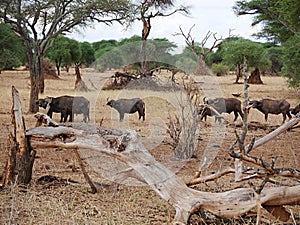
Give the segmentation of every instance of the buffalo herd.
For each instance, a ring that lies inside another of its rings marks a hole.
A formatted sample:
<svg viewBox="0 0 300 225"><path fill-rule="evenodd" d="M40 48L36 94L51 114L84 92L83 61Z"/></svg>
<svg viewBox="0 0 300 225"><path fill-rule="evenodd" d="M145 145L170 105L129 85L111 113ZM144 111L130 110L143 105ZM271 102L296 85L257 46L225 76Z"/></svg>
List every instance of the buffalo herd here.
<svg viewBox="0 0 300 225"><path fill-rule="evenodd" d="M89 110L90 112L90 104L89 100L82 96L70 96L64 95L66 96L54 97L47 97L42 99L38 99L36 102L37 105L45 109L48 116L51 118L53 113L60 113L61 117L60 122L66 122L69 115L69 122L74 122L74 114L83 114L83 122L90 122ZM145 120L145 104L143 100L139 98L134 98L132 99L125 99L111 100L107 102L107 105L113 108L119 112L120 120L121 122L124 118L124 113L132 114L138 111L139 118Z"/></svg>
<svg viewBox="0 0 300 225"><path fill-rule="evenodd" d="M224 113L229 113L234 112L235 117L233 121L236 121L239 114L242 119L244 117L243 113L241 109L241 101L235 98L221 98L207 99L205 97L203 98L204 104L199 106L199 114L201 115L200 120L205 119L206 121L207 116L216 116L216 113L210 108L213 107L217 113L221 114ZM294 108L290 108L290 103L283 99L279 100L269 99L265 99L257 100L253 100L249 101L248 109L252 108L258 110L264 114L265 119L266 123L268 119L268 114L282 114L283 118L283 124L288 116L290 120L292 118L291 113L295 115L300 112L300 103ZM216 119L219 119L219 123L221 118L216 117Z"/></svg>
<svg viewBox="0 0 300 225"><path fill-rule="evenodd" d="M46 98L37 100L36 103L39 107L45 108L47 114L51 119L53 113L60 113L61 117L60 122L66 122L69 116L69 122L74 122L74 114L82 114L84 122L90 122L90 104L89 100L82 96L71 96L65 95L58 97L46 97ZM242 119L244 116L240 100L236 98L220 98L208 99L203 97L204 104L200 105L198 109L201 120L205 119L206 121L207 116L215 116L215 121L218 120L221 122L221 118L217 114L228 113L234 113L234 121L236 121L239 115ZM291 114L297 115L300 111L300 103L294 108L290 108L290 103L283 99L279 100L269 99L249 100L248 109L252 108L258 110L264 114L265 121L267 122L268 118L268 114L282 114L283 118L283 124L288 116L290 120L292 118ZM116 110L119 114L119 120L123 121L125 113L132 114L136 112L138 113L139 119L145 120L145 104L143 100L139 98L126 99L122 99L106 101L108 102L105 104Z"/></svg>

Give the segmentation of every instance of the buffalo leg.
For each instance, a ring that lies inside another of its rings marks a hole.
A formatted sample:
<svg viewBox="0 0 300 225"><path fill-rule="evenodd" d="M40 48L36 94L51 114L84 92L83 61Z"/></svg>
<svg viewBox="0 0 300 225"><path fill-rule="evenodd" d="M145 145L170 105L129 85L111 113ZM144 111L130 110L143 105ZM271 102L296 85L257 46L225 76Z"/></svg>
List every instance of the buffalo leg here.
<svg viewBox="0 0 300 225"><path fill-rule="evenodd" d="M139 112L138 111L139 117L139 121L142 117L143 119L144 121L145 119L145 114L143 114Z"/></svg>
<svg viewBox="0 0 300 225"><path fill-rule="evenodd" d="M290 120L292 117L290 113L290 111L288 111L287 114Z"/></svg>
<svg viewBox="0 0 300 225"><path fill-rule="evenodd" d="M61 114L60 123L62 123L64 119L64 115L62 111Z"/></svg>
<svg viewBox="0 0 300 225"><path fill-rule="evenodd" d="M238 117L238 114L235 110L234 112L234 117L235 115L234 121L236 121Z"/></svg>
<svg viewBox="0 0 300 225"><path fill-rule="evenodd" d="M61 121L59 122L64 122L64 124L67 120L68 112L67 114L66 110L62 110L61 113Z"/></svg>
<svg viewBox="0 0 300 225"><path fill-rule="evenodd" d="M283 116L283 122L281 123L284 123L286 119L286 113L283 112L282 114Z"/></svg>
<svg viewBox="0 0 300 225"><path fill-rule="evenodd" d="M244 118L244 115L240 110L239 113L242 119Z"/></svg>
<svg viewBox="0 0 300 225"><path fill-rule="evenodd" d="M267 122L268 117L268 113L266 113L265 116L265 121Z"/></svg>
<svg viewBox="0 0 300 225"><path fill-rule="evenodd" d="M120 113L120 121L123 121L124 117L124 113Z"/></svg>
<svg viewBox="0 0 300 225"><path fill-rule="evenodd" d="M52 116L53 112L50 108L49 111L48 110L47 114L52 120Z"/></svg>
<svg viewBox="0 0 300 225"><path fill-rule="evenodd" d="M74 120L74 113L72 112L68 115L70 116L69 121L69 122L73 122Z"/></svg>

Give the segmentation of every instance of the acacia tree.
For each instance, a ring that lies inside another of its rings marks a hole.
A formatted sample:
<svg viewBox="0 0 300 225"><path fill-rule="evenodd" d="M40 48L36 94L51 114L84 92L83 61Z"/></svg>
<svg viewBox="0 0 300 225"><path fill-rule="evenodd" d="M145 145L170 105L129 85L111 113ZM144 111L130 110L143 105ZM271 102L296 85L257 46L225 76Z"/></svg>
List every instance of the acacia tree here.
<svg viewBox="0 0 300 225"><path fill-rule="evenodd" d="M284 42L292 36L296 34L300 35L299 34L300 26L299 16L300 2L299 0L267 0L269 1L261 0L253 0L249 1L244 0L240 1L237 1L233 9L235 13L239 16L244 15L254 15L252 26L259 24L262 24L261 32L257 32L256 36L260 38L266 38L280 43Z"/></svg>
<svg viewBox="0 0 300 225"><path fill-rule="evenodd" d="M55 40L52 47L49 50L46 55L47 58L54 62L56 67L58 76L60 75L60 67L68 62L70 58L70 53L69 42L68 38L62 35L59 35Z"/></svg>
<svg viewBox="0 0 300 225"><path fill-rule="evenodd" d="M110 24L115 21L123 24L128 19L128 15L132 15L129 0L115 0L111 1L105 0L59 0L55 1L49 0L45 0L27 1L23 0L13 1L5 0L0 2L0 18L6 23L11 24L13 31L23 39L27 52L27 56L29 65L31 88L30 93L29 112L38 112L38 106L34 103L38 98L39 92L44 93L44 77L42 71L42 60L49 47L51 47L51 43L58 35L66 32L70 32L77 27L85 27L96 21L100 23Z"/></svg>
<svg viewBox="0 0 300 225"><path fill-rule="evenodd" d="M295 87L299 87L300 79L298 72L300 70L300 66L297 62L298 58L296 57L300 54L300 50L297 46L300 34L300 22L299 18L300 2L299 0L270 0L266 1L262 0L255 0L247 1L243 0L241 1L237 1L233 9L237 15L253 15L254 19L252 25L261 24L262 30L255 35L260 38L265 38L284 45L287 42L283 56L284 60L283 61L283 73L288 79L289 85ZM295 62L291 63L290 58Z"/></svg>
<svg viewBox="0 0 300 225"><path fill-rule="evenodd" d="M244 39L234 40L224 41L222 48L223 61L226 65L233 66L237 67L237 72L236 79L235 83L238 83L239 79L241 76L241 72L243 67L244 57L246 57L249 66L255 68L255 74L259 76L259 69L265 69L266 66L271 66L270 61L266 58L264 54L265 50L262 44L248 40Z"/></svg>

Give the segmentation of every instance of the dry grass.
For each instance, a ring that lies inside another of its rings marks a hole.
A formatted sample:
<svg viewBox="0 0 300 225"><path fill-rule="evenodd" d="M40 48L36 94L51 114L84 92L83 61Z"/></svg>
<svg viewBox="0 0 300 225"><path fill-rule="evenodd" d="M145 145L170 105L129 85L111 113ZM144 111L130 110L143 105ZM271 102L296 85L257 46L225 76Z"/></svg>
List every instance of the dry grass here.
<svg viewBox="0 0 300 225"><path fill-rule="evenodd" d="M0 191L0 224L127 224L170 224L175 212L172 208L147 186L123 185L117 186L110 181L106 172L112 168L103 168L99 165L88 165L88 171L94 180L104 185L102 191L97 194L90 194L88 186L84 180L75 157L72 151L59 149L37 149L38 153L34 166L32 183L27 187L15 187L10 190ZM96 73L92 71L83 71L83 77L87 85L92 91L85 93L74 93L74 87L75 77L71 71L69 75L63 72L60 80L46 80L46 87L45 92L41 97L66 95L83 95L91 101L91 115L92 123L123 129L135 129L140 135L145 146L157 159L176 171L179 176L186 180L192 177L199 166L203 155L215 151L215 159L205 172L210 173L233 163L227 152L234 139L233 126L224 126L219 129L212 121L210 117L206 123L200 122L201 141L197 150L197 158L180 164L179 162L172 163L171 159L173 154L172 150L167 143L166 127L169 120L169 113L176 111L179 97L172 92L159 92L143 90L132 90L102 91L101 88L112 72L104 73ZM4 71L0 76L0 123L1 127L0 138L0 171L3 171L7 155L6 142L7 136L12 127L10 123L11 97L11 86L13 85L19 90L27 128L33 127L35 123L33 115L27 114L29 101L29 86L28 71L12 72ZM265 145L255 150L254 154L268 160L273 156L277 156L277 167L292 167L300 169L300 150L299 129L285 133ZM280 77L263 77L264 85L250 85L249 94L252 99L265 97L276 98L286 98L293 106L299 103L299 93L290 90L286 87L284 79ZM126 116L124 122L120 123L116 112L106 105L106 98L118 98L121 97L142 97L146 104L146 122L138 121L137 115ZM214 95L218 93L225 97L231 97L233 93L242 93L243 85L232 84L235 80L234 76L211 77L196 77L195 79L203 89L203 95ZM255 224L255 217L236 220L211 220L208 215L204 222L197 213L191 219L191 224ZM218 181L196 186L196 189L213 192L232 189L233 177L227 176ZM255 110L251 110L249 120L254 121L264 122L263 114ZM254 135L259 138L266 134L269 130L250 130L248 140ZM37 179L46 175L56 176L58 181L40 183ZM282 120L282 116L270 115L268 123L280 125ZM294 216L299 217L300 211L298 207L291 207ZM83 116L75 116L75 122L81 122ZM219 141L219 146L212 146L210 142ZM233 121L233 115L226 115L227 120ZM88 80L92 81L98 90L93 89ZM54 119L59 121L59 115L55 114ZM107 167L108 163L103 163L103 167Z"/></svg>

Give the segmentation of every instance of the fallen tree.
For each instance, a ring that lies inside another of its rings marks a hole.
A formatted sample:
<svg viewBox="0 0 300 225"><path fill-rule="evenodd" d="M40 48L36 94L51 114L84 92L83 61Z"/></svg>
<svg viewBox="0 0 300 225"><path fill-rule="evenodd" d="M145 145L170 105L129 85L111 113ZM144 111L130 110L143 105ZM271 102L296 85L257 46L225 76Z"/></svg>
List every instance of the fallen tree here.
<svg viewBox="0 0 300 225"><path fill-rule="evenodd" d="M88 152L90 159L99 154L104 154L118 160L127 166L120 174L114 178L116 182L129 178L133 178L148 185L161 197L175 208L176 213L172 224L176 225L187 224L189 217L194 213L203 209L221 217L236 217L244 214L254 209L260 210L264 208L272 214L276 219L283 221L289 221L290 215L283 206L300 204L300 186L269 187L257 191L252 188L239 188L225 192L215 193L194 190L186 185L181 178L177 176L170 170L160 163L156 161L143 145L139 137L135 131L131 130L121 130L105 128L101 126L86 124L74 124L70 127L59 126L51 121L49 123L50 118L39 114L37 117L39 121L48 124L54 124L53 127L39 126L26 131L22 129L20 134L30 140L32 148L40 148L61 147L67 149L77 149L79 154L84 154ZM15 113L21 113L21 110L14 109ZM23 117L19 114L17 118Z"/></svg>
<svg viewBox="0 0 300 225"><path fill-rule="evenodd" d="M186 224L191 214L201 209L205 209L214 214L223 217L234 217L242 215L258 207L258 198L260 206L265 208L278 219L285 221L289 220L289 216L283 217L276 209L280 208L284 205L294 205L300 203L300 186L286 187L278 187L266 188L258 194L251 188L240 188L220 193L213 193L198 191L188 187L182 180L171 171L160 163L156 161L143 145L135 131L131 130L119 131L121 130L110 129L94 125L82 125L72 127L36 127L26 132L26 136L30 137L33 147L60 147L68 149L77 149L81 152L87 149L95 155L100 152L119 160L128 166L129 168L123 171L121 177L116 177L115 181L123 180L127 178L134 178L149 185L152 189L175 208L176 212L173 224Z"/></svg>

